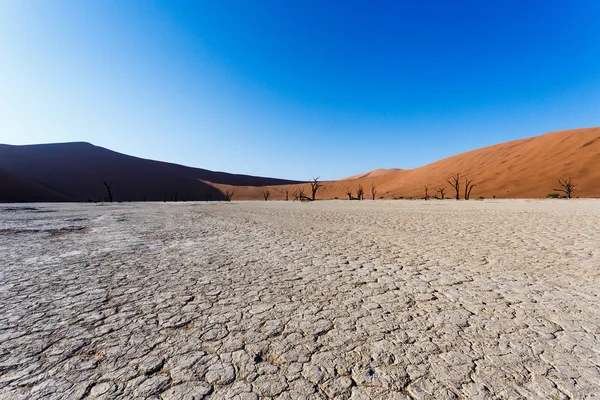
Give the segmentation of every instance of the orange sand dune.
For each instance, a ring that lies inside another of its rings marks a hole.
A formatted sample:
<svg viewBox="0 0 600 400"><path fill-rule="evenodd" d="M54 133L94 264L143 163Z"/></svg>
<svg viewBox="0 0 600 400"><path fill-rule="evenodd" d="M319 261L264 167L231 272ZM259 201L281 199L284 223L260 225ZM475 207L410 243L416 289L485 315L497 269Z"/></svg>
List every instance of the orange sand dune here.
<svg viewBox="0 0 600 400"><path fill-rule="evenodd" d="M460 154L411 170L403 170L368 173L336 181L323 182L324 188L317 194L317 199L346 198L347 189L355 190L361 184L365 190L365 198L371 198L370 187L374 183L377 191L376 198L411 197L425 197L425 185L429 186L429 196L434 195L437 188L446 187L446 197L454 197L454 191L446 181L451 175L457 173L472 180L476 185L471 194L471 200L481 197L514 198L539 198L555 191L558 186L557 177L571 177L578 185L573 196L590 197L600 197L600 127L551 132L535 137L503 143ZM286 185L263 187L234 186L211 184L222 191L235 189L234 200L263 200L262 194L266 189L271 192L270 199L284 199L285 189L291 191L300 185ZM464 195L464 178L461 178L461 199ZM306 194L310 193L309 184L303 184Z"/></svg>
<svg viewBox="0 0 600 400"><path fill-rule="evenodd" d="M396 168L389 168L385 169L383 168L379 168L365 173L364 173L341 179L344 180L351 180L365 178L372 178L389 174L396 172L403 171L402 169Z"/></svg>

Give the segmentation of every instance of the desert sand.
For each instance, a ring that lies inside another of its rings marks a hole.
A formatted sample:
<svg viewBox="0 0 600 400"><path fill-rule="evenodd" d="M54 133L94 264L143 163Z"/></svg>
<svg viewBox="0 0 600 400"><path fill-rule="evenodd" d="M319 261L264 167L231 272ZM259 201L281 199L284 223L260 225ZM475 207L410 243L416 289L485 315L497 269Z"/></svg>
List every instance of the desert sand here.
<svg viewBox="0 0 600 400"><path fill-rule="evenodd" d="M0 214L0 399L150 398L155 399L205 398L214 399L349 399L519 399L591 399L600 397L600 229L600 200L488 200L464 202L448 201L279 202L76 204L3 205Z"/></svg>
<svg viewBox="0 0 600 400"><path fill-rule="evenodd" d="M365 197L370 197L371 184L375 184L377 193L376 198L392 199L393 197L420 198L425 196L425 185L429 187L429 196L438 195L436 189L446 187L446 196L451 198L455 194L446 180L455 173L462 175L460 197L464 198L464 178L468 176L477 186L472 190L471 198L544 198L547 194L556 192L558 177L571 178L579 185L574 195L584 197L600 197L600 127L552 132L529 138L502 143L449 157L418 168L402 170L380 169L335 181L324 182L324 187L317 197L321 199L346 198L347 189L355 192L360 184L366 190ZM298 185L281 185L268 188L254 187L235 187L224 184L213 184L221 191L235 189L235 199L241 200L248 199L262 200L262 191L269 190L273 199L283 199L285 189L294 190ZM399 159L397 163L401 167L403 161ZM307 184L304 190L309 191Z"/></svg>
<svg viewBox="0 0 600 400"><path fill-rule="evenodd" d="M18 146L0 145L0 179L4 183L0 189L0 202L81 201L109 199L102 181L113 182L112 191L116 201L189 201L224 200L226 191L234 191L234 200L263 200L263 192L269 191L271 199L283 200L287 189L290 200L293 191L302 186L309 194L308 175L302 182L219 172L133 157L86 143L63 143L57 144ZM547 194L556 192L558 178L572 178L577 185L574 195L584 197L600 197L600 127L552 132L539 136L499 144L463 153L414 169L379 169L338 180L323 182L323 187L317 194L318 199L345 199L348 189L355 193L359 185L363 186L369 199L372 184L376 186L376 198L421 198L425 196L425 186L429 187L428 195L435 197L437 188L446 187L446 197L455 195L447 180L452 174L461 174L460 197L464 197L464 178L470 178L475 186L470 198L544 198ZM397 159L398 166L402 166L403 160ZM368 155L376 159L377 155Z"/></svg>

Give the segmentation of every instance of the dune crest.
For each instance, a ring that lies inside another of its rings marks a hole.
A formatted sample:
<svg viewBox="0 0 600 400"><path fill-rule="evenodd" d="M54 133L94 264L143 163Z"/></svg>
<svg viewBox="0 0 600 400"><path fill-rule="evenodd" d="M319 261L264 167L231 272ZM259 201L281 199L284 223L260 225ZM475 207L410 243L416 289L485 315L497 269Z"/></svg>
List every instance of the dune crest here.
<svg viewBox="0 0 600 400"><path fill-rule="evenodd" d="M460 198L464 197L464 177L472 179L475 186L471 194L471 199L484 198L541 198L550 193L556 192L558 177L571 177L578 185L574 195L584 197L600 197L600 127L595 127L551 132L538 136L498 144L455 155L412 170L376 170L336 181L324 182L324 190L316 197L322 199L347 198L347 191L355 191L361 184L365 191L365 198L371 198L371 184L375 185L377 199L382 198L389 199L403 197L419 198L425 196L425 185L429 187L428 195L435 196L437 189L445 187L445 197L454 197L454 192L446 180L455 173L461 174ZM237 187L235 199L261 200L265 188L247 187ZM269 188L272 199L282 199L285 195L285 190L293 191L298 185L284 185ZM226 185L213 185L218 188L226 188ZM305 192L309 188L305 184Z"/></svg>
<svg viewBox="0 0 600 400"><path fill-rule="evenodd" d="M87 143L54 144L19 146L0 145L0 175L6 183L0 194L0 202L68 201L102 200L107 196L102 180L114 181L115 199L119 201L162 201L223 200L227 191L234 192L233 200L262 200L267 190L271 200L293 199L293 192L303 188L305 195L310 195L310 185L304 182L217 172L129 156ZM348 191L355 194L359 186L363 186L365 199L372 198L371 188L375 186L375 199L410 198L424 197L427 185L429 197L436 195L438 189L445 188L445 197L454 197L454 190L447 181L452 174L461 174L460 198L464 197L464 178L472 179L475 185L470 198L541 198L556 191L558 177L572 178L577 185L574 196L600 198L600 127L551 132L538 136L498 144L455 155L412 170L392 168L375 170L335 181L324 182L316 197L320 199L347 198Z"/></svg>

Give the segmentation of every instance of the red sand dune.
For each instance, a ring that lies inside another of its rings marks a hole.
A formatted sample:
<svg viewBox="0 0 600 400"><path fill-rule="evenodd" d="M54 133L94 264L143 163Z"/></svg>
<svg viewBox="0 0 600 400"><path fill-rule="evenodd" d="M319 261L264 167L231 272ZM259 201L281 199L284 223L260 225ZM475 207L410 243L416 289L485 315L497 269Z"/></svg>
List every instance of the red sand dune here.
<svg viewBox="0 0 600 400"><path fill-rule="evenodd" d="M557 178L570 176L577 185L574 196L589 197L600 197L600 127L552 132L535 137L498 144L453 156L412 170L385 171L387 173L368 173L337 181L323 182L325 189L316 196L320 199L347 198L346 193L348 189L355 191L360 183L365 189L365 198L370 198L371 184L375 184L377 192L376 198L411 197L416 198L425 196L425 185L429 186L429 196L435 195L436 188L446 187L446 197L454 197L453 190L446 181L452 174L458 173L463 177L469 177L476 185L471 194L471 200L480 197L490 198L494 196L498 198L541 198L558 187ZM262 191L270 190L272 199L283 199L285 189L292 190L299 185L288 185L265 188L249 187L239 187L233 188L226 185L213 185L221 190L235 189L234 199L262 199ZM463 197L464 179L461 179L461 198ZM309 192L308 185L305 185L305 192Z"/></svg>
<svg viewBox="0 0 600 400"><path fill-rule="evenodd" d="M364 173L341 179L344 180L351 180L365 178L374 178L380 176L387 175L396 172L403 171L402 169L396 168L389 168L385 169L383 168L380 168Z"/></svg>
<svg viewBox="0 0 600 400"><path fill-rule="evenodd" d="M138 158L118 153L86 143L55 144L22 146L0 145L0 202L33 201L70 201L101 200L107 196L102 180L112 181L115 201L222 200L226 190L234 191L233 200L263 200L263 192L269 190L272 201L284 199L286 189L291 194L296 188L303 187L306 195L310 194L309 184L286 180L229 174ZM412 170L380 169L337 181L323 182L324 187L317 193L317 199L347 198L346 192L362 185L365 190L365 198L370 198L371 184L375 185L377 191L376 198L423 197L425 184L429 186L429 196L435 195L437 188L446 187L446 197L454 197L453 190L446 181L452 174L459 173L461 177L461 199L464 195L464 176L476 183L470 198L540 198L556 190L558 177L571 177L578 185L574 195L584 197L600 197L600 127L553 132L539 136L495 145L453 156Z"/></svg>

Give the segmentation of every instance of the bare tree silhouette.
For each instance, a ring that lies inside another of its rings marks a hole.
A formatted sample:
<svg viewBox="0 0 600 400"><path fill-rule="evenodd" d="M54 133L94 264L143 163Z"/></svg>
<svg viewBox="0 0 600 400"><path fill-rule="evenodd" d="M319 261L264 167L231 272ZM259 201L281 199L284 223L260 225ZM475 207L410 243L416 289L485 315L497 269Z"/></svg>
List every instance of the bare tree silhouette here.
<svg viewBox="0 0 600 400"><path fill-rule="evenodd" d="M428 200L429 199L428 192L429 186L427 185L425 185L425 200Z"/></svg>
<svg viewBox="0 0 600 400"><path fill-rule="evenodd" d="M270 191L268 190L264 190L263 192L263 196L265 201L268 201L268 199L270 195Z"/></svg>
<svg viewBox="0 0 600 400"><path fill-rule="evenodd" d="M357 189L357 197L355 197L359 200L363 200L364 198L364 189L362 185L360 183Z"/></svg>
<svg viewBox="0 0 600 400"><path fill-rule="evenodd" d="M310 182L312 195L312 201L316 200L315 199L316 194L318 190L318 189L322 187L322 185L319 181L319 178L321 177L314 178L313 176L313 182Z"/></svg>
<svg viewBox="0 0 600 400"><path fill-rule="evenodd" d="M112 193L111 191L111 187L113 182L108 183L104 180L103 179L103 183L106 187L107 188L109 201L112 203L113 201Z"/></svg>
<svg viewBox="0 0 600 400"><path fill-rule="evenodd" d="M469 200L472 189L477 185L473 184L472 183L473 179L469 180L468 178L465 178L465 197L464 195L465 200Z"/></svg>
<svg viewBox="0 0 600 400"><path fill-rule="evenodd" d="M445 193L446 187L441 187L437 189L437 192L440 193L441 199L444 200L445 198Z"/></svg>
<svg viewBox="0 0 600 400"><path fill-rule="evenodd" d="M285 191L285 201L288 201L289 197L289 189L286 188Z"/></svg>
<svg viewBox="0 0 600 400"><path fill-rule="evenodd" d="M453 175L446 181L455 189L456 195L455 194L456 201L460 199L459 195L460 185L460 174L457 173Z"/></svg>
<svg viewBox="0 0 600 400"><path fill-rule="evenodd" d="M227 202L231 201L232 198L234 194L234 190L232 188L231 192L228 188L225 193L225 199Z"/></svg>
<svg viewBox="0 0 600 400"><path fill-rule="evenodd" d="M372 200L375 200L376 193L377 193L376 189L375 184L373 181L371 187L371 192Z"/></svg>
<svg viewBox="0 0 600 400"><path fill-rule="evenodd" d="M348 196L348 200L353 200L354 198L352 194L352 188L348 188L347 186L346 191L346 195Z"/></svg>
<svg viewBox="0 0 600 400"><path fill-rule="evenodd" d="M570 176L568 179L563 178L559 178L558 180L560 187L560 189L554 189L552 190L560 191L564 193L569 200L570 198L571 200L574 189L577 185L572 180Z"/></svg>
<svg viewBox="0 0 600 400"><path fill-rule="evenodd" d="M293 194L294 196L294 200L305 201L305 200L309 200L311 199L307 197L304 192L305 189L301 186L297 188L296 189Z"/></svg>

